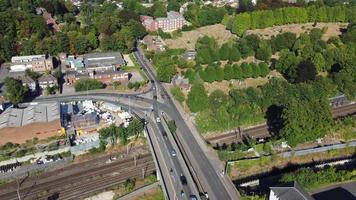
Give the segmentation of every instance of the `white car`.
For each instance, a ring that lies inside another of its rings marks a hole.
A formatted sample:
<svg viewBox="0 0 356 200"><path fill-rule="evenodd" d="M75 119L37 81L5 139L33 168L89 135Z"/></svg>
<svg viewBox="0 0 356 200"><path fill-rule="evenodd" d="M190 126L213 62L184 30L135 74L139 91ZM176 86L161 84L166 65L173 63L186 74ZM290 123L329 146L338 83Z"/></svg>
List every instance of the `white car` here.
<svg viewBox="0 0 356 200"><path fill-rule="evenodd" d="M161 118L159 117L157 117L156 120L157 123L160 123L161 122Z"/></svg>

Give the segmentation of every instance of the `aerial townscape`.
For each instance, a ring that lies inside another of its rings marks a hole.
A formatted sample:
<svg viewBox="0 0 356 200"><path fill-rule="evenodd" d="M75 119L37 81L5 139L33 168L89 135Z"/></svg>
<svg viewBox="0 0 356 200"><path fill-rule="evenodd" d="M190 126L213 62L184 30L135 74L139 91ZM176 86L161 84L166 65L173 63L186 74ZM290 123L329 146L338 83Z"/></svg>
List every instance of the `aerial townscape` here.
<svg viewBox="0 0 356 200"><path fill-rule="evenodd" d="M356 0L0 0L0 200L356 200Z"/></svg>

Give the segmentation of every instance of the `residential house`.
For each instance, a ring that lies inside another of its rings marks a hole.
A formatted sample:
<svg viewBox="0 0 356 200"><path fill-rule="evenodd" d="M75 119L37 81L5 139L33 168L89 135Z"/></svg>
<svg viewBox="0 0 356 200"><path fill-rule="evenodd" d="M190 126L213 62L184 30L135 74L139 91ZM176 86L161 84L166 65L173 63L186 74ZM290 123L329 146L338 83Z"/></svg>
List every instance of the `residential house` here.
<svg viewBox="0 0 356 200"><path fill-rule="evenodd" d="M289 183L276 187L270 187L270 191L269 200L315 200L312 196L307 193L296 181Z"/></svg>
<svg viewBox="0 0 356 200"><path fill-rule="evenodd" d="M40 87L42 89L46 89L48 87L53 87L57 85L58 85L58 83L57 78L50 74L46 74L42 76L38 79L39 88Z"/></svg>
<svg viewBox="0 0 356 200"><path fill-rule="evenodd" d="M193 50L189 50L185 52L183 56L183 58L185 58L187 60L194 60L196 56L197 52Z"/></svg>
<svg viewBox="0 0 356 200"><path fill-rule="evenodd" d="M180 29L187 23L183 16L178 12L174 11L171 11L167 12L167 17L162 17L154 19L152 17L148 16L141 16L140 19L144 27L149 31L157 31L158 29L162 29L162 31L167 32L169 32Z"/></svg>
<svg viewBox="0 0 356 200"><path fill-rule="evenodd" d="M53 60L52 56L48 56L43 54L44 55L40 55L20 56L16 56L12 57L10 67L10 72L23 72L27 69L29 69L35 72L42 72L49 71L53 69Z"/></svg>
<svg viewBox="0 0 356 200"><path fill-rule="evenodd" d="M36 91L36 87L37 85L35 79L34 81L31 77L24 75L26 76L19 76L18 78L22 83L23 86L28 86L28 87L30 91L30 92L34 92Z"/></svg>

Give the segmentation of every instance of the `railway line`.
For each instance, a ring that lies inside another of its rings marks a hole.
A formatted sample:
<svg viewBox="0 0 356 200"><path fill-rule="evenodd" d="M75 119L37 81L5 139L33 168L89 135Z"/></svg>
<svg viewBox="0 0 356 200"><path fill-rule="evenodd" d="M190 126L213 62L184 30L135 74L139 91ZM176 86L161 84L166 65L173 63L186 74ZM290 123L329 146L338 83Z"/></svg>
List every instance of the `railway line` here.
<svg viewBox="0 0 356 200"><path fill-rule="evenodd" d="M217 145L230 144L234 142L242 142L245 137L258 138L268 138L272 136L267 125L266 124L262 124L251 128L243 129L238 129L232 132L225 134L212 137L206 139L207 144ZM333 108L332 113L333 118L337 118L345 116L356 113L356 103L352 103L350 104L349 104Z"/></svg>
<svg viewBox="0 0 356 200"><path fill-rule="evenodd" d="M155 168L151 154L147 153L140 156L135 161L133 157L127 158L104 165L90 168L77 172L71 174L67 174L63 176L60 175L61 171L60 169L57 174L52 172L51 174L50 180L42 179L33 179L26 181L25 179L20 188L21 199L39 199L43 198L48 199L53 195L59 195L60 199L77 199L86 195L92 194L108 187L111 187L125 181L129 178L135 178L142 177L144 171L146 175L154 172ZM16 190L18 185L12 183L1 186L0 199L9 200L18 199Z"/></svg>

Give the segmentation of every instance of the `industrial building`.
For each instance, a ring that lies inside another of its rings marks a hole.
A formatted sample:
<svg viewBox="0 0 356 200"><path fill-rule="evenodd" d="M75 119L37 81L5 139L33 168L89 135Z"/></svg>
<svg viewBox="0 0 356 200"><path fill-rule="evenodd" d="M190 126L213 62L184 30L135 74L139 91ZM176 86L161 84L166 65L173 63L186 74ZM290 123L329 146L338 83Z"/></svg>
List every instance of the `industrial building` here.
<svg viewBox="0 0 356 200"><path fill-rule="evenodd" d="M11 72L23 72L27 69L29 69L35 72L40 72L51 71L53 68L53 60L52 56L44 55L39 55L19 56L15 56L11 58L11 62L10 69Z"/></svg>
<svg viewBox="0 0 356 200"><path fill-rule="evenodd" d="M105 53L93 53L85 54L84 57L84 65L86 69L87 72L98 71L107 71L109 70L114 71L118 69L120 67L126 65L126 63L121 53L119 52L107 52Z"/></svg>
<svg viewBox="0 0 356 200"><path fill-rule="evenodd" d="M35 137L41 139L61 134L60 133L61 127L60 119L59 104L60 103L55 102L51 103L35 103L23 108L7 108L4 112L0 114L0 144L4 144L8 142L18 143L22 143Z"/></svg>

